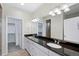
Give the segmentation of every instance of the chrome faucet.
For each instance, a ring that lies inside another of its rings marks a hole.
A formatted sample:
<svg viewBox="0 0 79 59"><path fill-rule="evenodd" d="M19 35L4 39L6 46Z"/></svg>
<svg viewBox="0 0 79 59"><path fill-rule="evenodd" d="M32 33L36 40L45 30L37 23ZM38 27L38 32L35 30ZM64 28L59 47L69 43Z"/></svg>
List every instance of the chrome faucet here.
<svg viewBox="0 0 79 59"><path fill-rule="evenodd" d="M59 40L57 40L53 41L57 44L59 44Z"/></svg>

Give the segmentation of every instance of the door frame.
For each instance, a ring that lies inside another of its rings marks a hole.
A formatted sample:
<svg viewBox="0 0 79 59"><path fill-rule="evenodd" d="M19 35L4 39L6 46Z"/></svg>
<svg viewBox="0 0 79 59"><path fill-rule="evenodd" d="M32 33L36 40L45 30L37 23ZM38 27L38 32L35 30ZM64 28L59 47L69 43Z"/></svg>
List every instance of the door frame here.
<svg viewBox="0 0 79 59"><path fill-rule="evenodd" d="M23 27L23 20L21 18L10 16L6 16L6 26L5 24L6 30L6 46L5 44L6 48L5 47L6 51L6 56L8 53L8 34L7 36L8 30L8 23L7 25L8 21L8 18L12 18L21 20L22 22L22 30L21 28L22 32L22 37L21 42L22 40L21 44L22 44L21 48L24 49L24 43L23 45L24 41L24 40Z"/></svg>
<svg viewBox="0 0 79 59"><path fill-rule="evenodd" d="M46 20L46 36L46 37L50 38L51 36L51 19L50 19ZM47 28L48 26L47 27L48 24L47 23L49 23L49 29ZM49 34L48 35L48 33L49 33Z"/></svg>
<svg viewBox="0 0 79 59"><path fill-rule="evenodd" d="M39 26L38 28L39 23L42 24L42 32L41 30L42 34L41 36L43 36L43 23L44 22L40 21L38 22L37 23L37 34L39 37L39 32L38 34L39 30Z"/></svg>

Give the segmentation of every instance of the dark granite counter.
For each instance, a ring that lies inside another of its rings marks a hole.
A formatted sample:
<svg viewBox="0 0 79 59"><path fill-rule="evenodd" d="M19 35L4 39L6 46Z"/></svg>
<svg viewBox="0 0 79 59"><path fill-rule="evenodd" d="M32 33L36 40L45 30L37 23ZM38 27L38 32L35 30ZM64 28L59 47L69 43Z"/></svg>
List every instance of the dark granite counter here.
<svg viewBox="0 0 79 59"><path fill-rule="evenodd" d="M59 54L63 56L79 56L79 45L77 44L75 44L67 42L59 41L59 44L57 45L59 45L63 48L54 48L47 45L47 43L55 43L56 44L54 40L56 39L54 39L42 38L43 37L33 36L24 36L27 38L38 44L39 44L46 48Z"/></svg>

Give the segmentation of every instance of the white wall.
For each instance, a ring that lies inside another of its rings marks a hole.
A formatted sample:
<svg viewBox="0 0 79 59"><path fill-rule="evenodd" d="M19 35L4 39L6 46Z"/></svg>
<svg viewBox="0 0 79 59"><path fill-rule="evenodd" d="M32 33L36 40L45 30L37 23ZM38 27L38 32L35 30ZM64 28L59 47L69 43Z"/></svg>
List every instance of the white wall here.
<svg viewBox="0 0 79 59"><path fill-rule="evenodd" d="M48 4L45 4L38 9L38 10L33 13L32 19L35 18L44 18L40 20L46 20L51 19L51 38L56 38L62 40L63 38L63 15L57 15L54 17L52 17L48 15L50 11L57 7L58 7L63 4L57 3L54 4L50 3L52 4L46 3ZM46 27L44 22L43 35L44 36L46 36Z"/></svg>
<svg viewBox="0 0 79 59"><path fill-rule="evenodd" d="M63 40L63 14L59 15L54 16L56 17L48 16L42 18L45 20L51 19L51 38L55 38L58 39ZM47 28L43 29L46 30L46 29Z"/></svg>
<svg viewBox="0 0 79 59"><path fill-rule="evenodd" d="M37 32L37 23L36 22L32 22L31 25L31 33L32 33L36 34Z"/></svg>
<svg viewBox="0 0 79 59"><path fill-rule="evenodd" d="M0 4L0 54L1 56L2 46L2 9Z"/></svg>
<svg viewBox="0 0 79 59"><path fill-rule="evenodd" d="M51 38L55 38L58 39L63 40L63 15L61 14L62 15L58 15L54 17L52 17L51 22Z"/></svg>
<svg viewBox="0 0 79 59"><path fill-rule="evenodd" d="M65 41L69 41L74 43L78 43L79 45L79 17L76 17L72 18L64 20L64 39Z"/></svg>
<svg viewBox="0 0 79 59"><path fill-rule="evenodd" d="M46 21L44 19L43 24L43 35L45 38L46 34Z"/></svg>
<svg viewBox="0 0 79 59"><path fill-rule="evenodd" d="M24 20L23 21L23 25L22 23L23 27L23 34L24 34L28 33L26 34L30 33L30 30L26 28L28 27L28 25L32 24L30 23L31 19L31 15L27 12L21 10L13 7L7 6L7 4L2 4L3 10L3 14L2 27L3 25L2 32L3 32L2 35L2 52L4 56L7 52L6 51L7 46L6 45L6 26L5 28L6 24L6 16L10 16ZM29 28L30 28L30 27L29 26ZM28 30L29 30L29 31L28 31Z"/></svg>

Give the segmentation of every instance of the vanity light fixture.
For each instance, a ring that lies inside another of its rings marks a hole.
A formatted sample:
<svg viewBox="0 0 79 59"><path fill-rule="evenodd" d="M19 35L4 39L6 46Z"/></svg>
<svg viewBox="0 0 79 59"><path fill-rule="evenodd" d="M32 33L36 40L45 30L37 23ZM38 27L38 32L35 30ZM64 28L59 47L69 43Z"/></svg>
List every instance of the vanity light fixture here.
<svg viewBox="0 0 79 59"><path fill-rule="evenodd" d="M69 6L65 4L66 5L61 6L60 8L56 8L52 11L49 12L49 15L54 16L57 14L59 15L63 12L67 12L71 10L70 9Z"/></svg>
<svg viewBox="0 0 79 59"><path fill-rule="evenodd" d="M24 5L24 3L19 4L22 5Z"/></svg>
<svg viewBox="0 0 79 59"><path fill-rule="evenodd" d="M65 12L71 11L70 10L69 6L65 4L65 5L62 6L61 9L62 10Z"/></svg>
<svg viewBox="0 0 79 59"><path fill-rule="evenodd" d="M32 22L38 22L40 20L37 18L35 19L33 19Z"/></svg>
<svg viewBox="0 0 79 59"><path fill-rule="evenodd" d="M61 6L61 10L63 10L69 7L67 6L69 5L64 4L66 5Z"/></svg>
<svg viewBox="0 0 79 59"><path fill-rule="evenodd" d="M57 15L58 13L58 15L62 13L60 9L58 8L57 7L54 11Z"/></svg>
<svg viewBox="0 0 79 59"><path fill-rule="evenodd" d="M63 11L66 12L70 11L70 8L67 8Z"/></svg>
<svg viewBox="0 0 79 59"><path fill-rule="evenodd" d="M53 16L57 15L52 11L51 12L50 10L49 15Z"/></svg>

